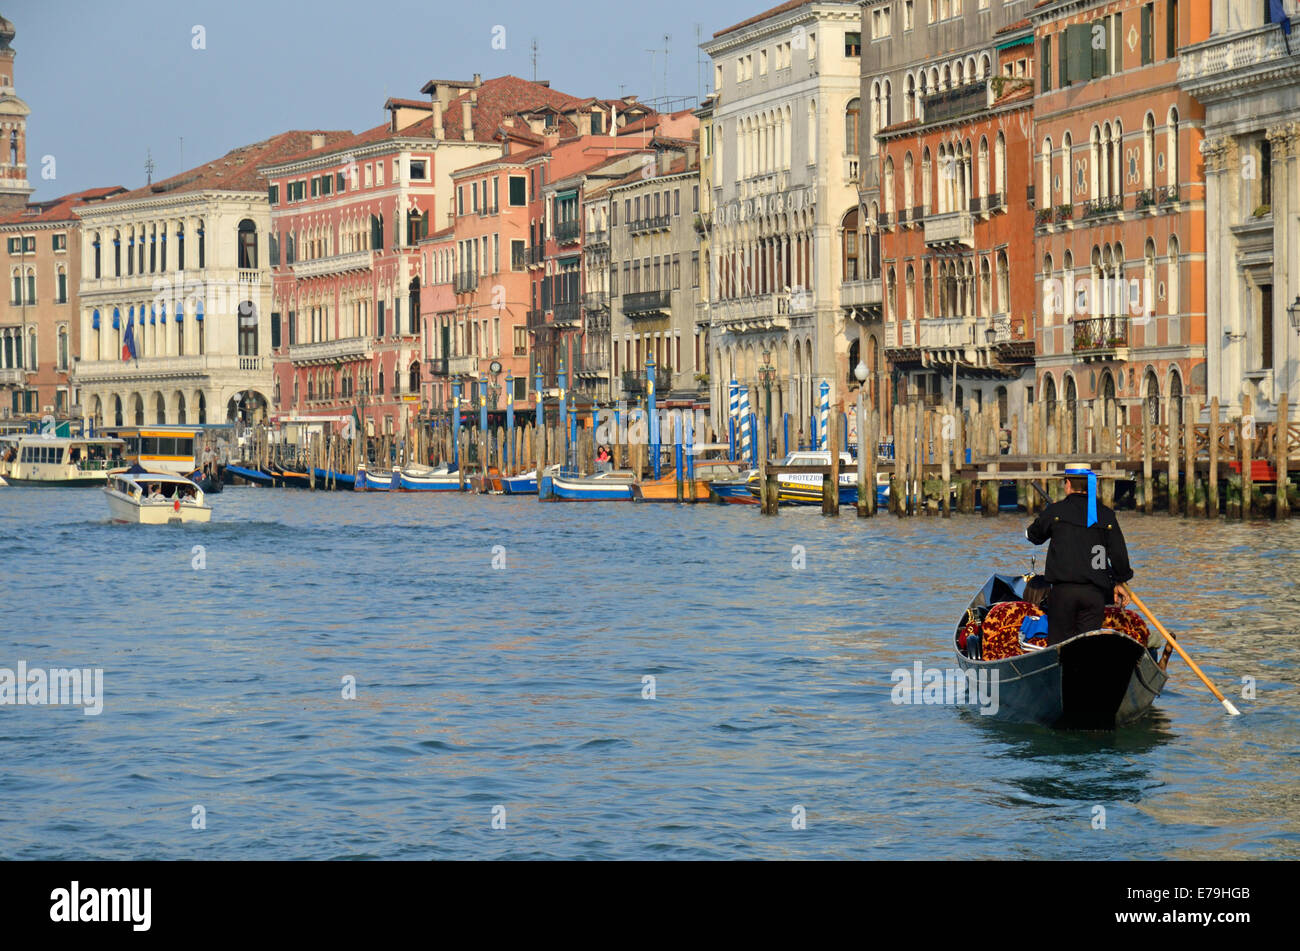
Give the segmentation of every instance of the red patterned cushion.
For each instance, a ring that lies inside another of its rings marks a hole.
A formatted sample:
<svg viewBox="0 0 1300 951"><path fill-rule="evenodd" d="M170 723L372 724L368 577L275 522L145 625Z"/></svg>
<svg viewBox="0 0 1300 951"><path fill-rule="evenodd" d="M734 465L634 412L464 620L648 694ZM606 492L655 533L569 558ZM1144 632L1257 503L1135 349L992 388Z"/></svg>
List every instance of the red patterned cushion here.
<svg viewBox="0 0 1300 951"><path fill-rule="evenodd" d="M1148 643L1149 637L1149 630L1144 620L1138 613L1109 604L1105 609L1105 626L1132 638L1145 647Z"/></svg>
<svg viewBox="0 0 1300 951"><path fill-rule="evenodd" d="M1020 631L1023 620L1031 616L1037 617L1043 614L1042 610L1027 602L999 602L989 609L982 626L982 656L984 660L996 660L1020 655L1025 652L1020 642ZM1045 638L1035 637L1029 643L1045 644Z"/></svg>

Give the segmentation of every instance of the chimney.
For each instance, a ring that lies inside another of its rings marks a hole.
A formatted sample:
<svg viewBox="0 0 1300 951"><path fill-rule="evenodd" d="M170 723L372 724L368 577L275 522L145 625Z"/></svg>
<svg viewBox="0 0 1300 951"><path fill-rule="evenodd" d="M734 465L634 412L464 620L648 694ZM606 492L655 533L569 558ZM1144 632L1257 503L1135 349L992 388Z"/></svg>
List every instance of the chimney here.
<svg viewBox="0 0 1300 951"><path fill-rule="evenodd" d="M477 73L473 73L473 82L472 84L475 89L479 88L482 84L481 74Z"/></svg>
<svg viewBox="0 0 1300 951"><path fill-rule="evenodd" d="M444 137L444 122L443 103L435 98L432 104L433 114L433 137L437 140L442 140Z"/></svg>
<svg viewBox="0 0 1300 951"><path fill-rule="evenodd" d="M325 144L326 138L325 134L317 132L311 134L311 149L316 150L322 148Z"/></svg>
<svg viewBox="0 0 1300 951"><path fill-rule="evenodd" d="M462 136L465 141L472 141L474 136L472 117L472 106L468 96L462 103L462 121L463 129Z"/></svg>
<svg viewBox="0 0 1300 951"><path fill-rule="evenodd" d="M696 146L693 144L686 147L686 168L691 169L697 167L697 159L698 151Z"/></svg>

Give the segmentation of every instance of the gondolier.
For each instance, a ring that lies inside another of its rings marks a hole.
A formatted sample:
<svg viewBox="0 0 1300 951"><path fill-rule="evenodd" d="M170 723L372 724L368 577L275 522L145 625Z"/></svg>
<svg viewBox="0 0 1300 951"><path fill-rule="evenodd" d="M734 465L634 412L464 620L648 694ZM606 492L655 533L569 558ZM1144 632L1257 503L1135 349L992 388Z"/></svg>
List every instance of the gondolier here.
<svg viewBox="0 0 1300 951"><path fill-rule="evenodd" d="M1128 582L1133 576L1123 535L1113 510L1097 502L1096 475L1086 465L1072 465L1065 469L1066 497L1047 506L1026 530L1026 538L1037 546L1050 540L1044 574L1051 587L1047 603L1048 624L1047 645L1055 645L1074 635L1104 627L1104 607L1111 602L1124 606L1124 594L1116 590L1116 585Z"/></svg>

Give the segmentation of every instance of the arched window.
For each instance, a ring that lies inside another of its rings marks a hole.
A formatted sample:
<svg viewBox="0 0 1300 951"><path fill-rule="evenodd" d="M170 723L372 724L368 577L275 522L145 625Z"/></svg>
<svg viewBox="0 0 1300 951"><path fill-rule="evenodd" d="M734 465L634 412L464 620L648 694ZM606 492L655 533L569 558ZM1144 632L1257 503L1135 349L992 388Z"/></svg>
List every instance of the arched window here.
<svg viewBox="0 0 1300 951"><path fill-rule="evenodd" d="M258 341L259 320L257 308L255 302L244 300L238 306L238 355L243 356L255 356L259 354Z"/></svg>
<svg viewBox="0 0 1300 951"><path fill-rule="evenodd" d="M986 136L981 136L978 154L978 196L982 198L989 196L989 151L988 142Z"/></svg>
<svg viewBox="0 0 1300 951"><path fill-rule="evenodd" d="M905 85L904 120L909 121L918 118L916 108L917 104L916 99L916 80L914 75L908 74Z"/></svg>
<svg viewBox="0 0 1300 951"><path fill-rule="evenodd" d="M1166 178L1170 197L1175 200L1178 198L1179 178L1179 117L1177 109L1171 107L1168 114L1167 127L1166 162Z"/></svg>
<svg viewBox="0 0 1300 951"><path fill-rule="evenodd" d="M1044 255L1042 281L1043 281L1042 304L1044 319L1044 325L1049 326L1053 324L1055 315L1060 308L1059 291L1060 285L1055 280L1052 255L1049 253Z"/></svg>
<svg viewBox="0 0 1300 951"><path fill-rule="evenodd" d="M992 284L991 266L987 257L981 257L980 292L980 313L985 316L989 316L993 313Z"/></svg>
<svg viewBox="0 0 1300 951"><path fill-rule="evenodd" d="M11 130L9 142L9 166L18 166L18 135L17 130Z"/></svg>
<svg viewBox="0 0 1300 951"><path fill-rule="evenodd" d="M420 279L417 274L411 280L408 286L409 333L414 334L416 333L421 310L421 284Z"/></svg>
<svg viewBox="0 0 1300 951"><path fill-rule="evenodd" d="M905 316L909 322L913 319L914 313L915 285L915 275L913 265L908 264L905 274L905 297L906 301Z"/></svg>
<svg viewBox="0 0 1300 951"><path fill-rule="evenodd" d="M887 303L889 318L892 320L898 320L898 315L896 279L896 270L892 265L887 272Z"/></svg>
<svg viewBox="0 0 1300 951"><path fill-rule="evenodd" d="M1077 387L1073 376L1067 373L1065 387L1065 452L1078 452L1077 399Z"/></svg>
<svg viewBox="0 0 1300 951"><path fill-rule="evenodd" d="M845 151L851 153L856 153L858 149L860 110L860 99L856 97L849 101L845 114Z"/></svg>
<svg viewBox="0 0 1300 951"><path fill-rule="evenodd" d="M1072 165L1072 137L1068 131L1063 133L1061 151L1060 181L1059 186L1062 204L1072 204L1074 192Z"/></svg>
<svg viewBox="0 0 1300 951"><path fill-rule="evenodd" d="M408 373L408 392L413 393L419 393L421 386L421 375L420 364L417 362L411 362Z"/></svg>
<svg viewBox="0 0 1300 951"><path fill-rule="evenodd" d="M1046 137L1043 142L1040 151L1041 181L1040 185L1041 207L1052 208L1051 173L1051 166L1052 148L1051 137Z"/></svg>
<svg viewBox="0 0 1300 951"><path fill-rule="evenodd" d="M1144 250L1144 268L1141 307L1140 313L1144 316L1149 316L1154 313L1156 277L1156 247L1153 239L1147 238Z"/></svg>
<svg viewBox="0 0 1300 951"><path fill-rule="evenodd" d="M855 208L846 214L842 223L842 245L843 279L847 282L860 280L860 270L858 224L858 210Z"/></svg>
<svg viewBox="0 0 1300 951"><path fill-rule="evenodd" d="M922 205L924 214L929 214L932 208L932 170L931 155L928 145L923 149L922 158L921 178L922 182Z"/></svg>
<svg viewBox="0 0 1300 951"><path fill-rule="evenodd" d="M1005 203L1007 193L1006 172L1006 142L1004 133L999 131L995 144L994 165L996 188L997 193L1002 196Z"/></svg>
<svg viewBox="0 0 1300 951"><path fill-rule="evenodd" d="M997 313L1009 313L1010 309L1009 302L1009 264L1006 250L999 250L996 257L997 281Z"/></svg>
<svg viewBox="0 0 1300 951"><path fill-rule="evenodd" d="M201 218L196 225L196 233L198 241L197 256L197 266L200 270L205 267L205 229L203 220Z"/></svg>
<svg viewBox="0 0 1300 951"><path fill-rule="evenodd" d="M933 313L933 299L934 287L932 262L927 258L923 264L922 309L922 317L929 319Z"/></svg>
<svg viewBox="0 0 1300 951"><path fill-rule="evenodd" d="M884 187L885 211L892 221L895 208L894 173L894 168L892 156L886 158L884 169Z"/></svg>
<svg viewBox="0 0 1300 951"><path fill-rule="evenodd" d="M244 219L239 222L238 229L237 266L241 269L257 269L257 237L255 224L249 219Z"/></svg>
<svg viewBox="0 0 1300 951"><path fill-rule="evenodd" d="M915 205L914 196L914 163L912 154L909 149L904 158L904 180L903 184L904 192L904 200L903 205L905 211L910 211Z"/></svg>
<svg viewBox="0 0 1300 951"><path fill-rule="evenodd" d="M1167 278L1167 286L1168 314L1174 317L1180 313L1180 273L1179 242L1175 236L1170 236L1168 243Z"/></svg>

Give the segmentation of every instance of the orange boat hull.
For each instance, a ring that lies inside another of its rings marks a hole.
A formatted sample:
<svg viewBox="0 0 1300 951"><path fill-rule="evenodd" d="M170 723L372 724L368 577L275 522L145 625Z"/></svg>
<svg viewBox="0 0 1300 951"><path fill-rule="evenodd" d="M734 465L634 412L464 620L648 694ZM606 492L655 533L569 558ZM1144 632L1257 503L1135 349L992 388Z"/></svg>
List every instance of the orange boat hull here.
<svg viewBox="0 0 1300 951"><path fill-rule="evenodd" d="M637 484L633 495L641 501L654 502L678 502L676 477L670 476L656 480L645 481ZM709 502L710 494L707 482L696 479L694 497L691 493L691 482L686 480L682 482L682 502Z"/></svg>

